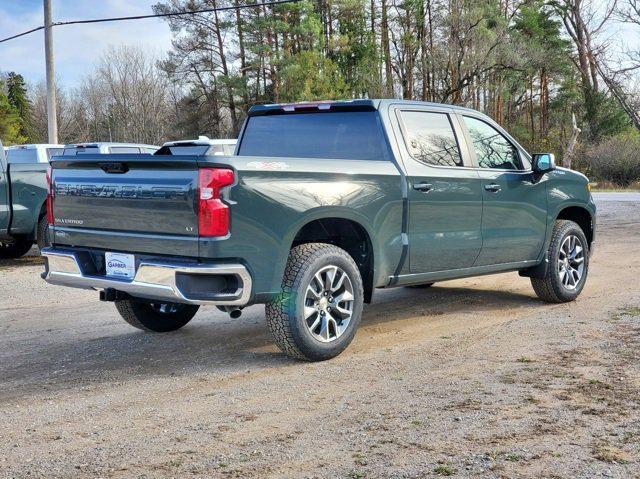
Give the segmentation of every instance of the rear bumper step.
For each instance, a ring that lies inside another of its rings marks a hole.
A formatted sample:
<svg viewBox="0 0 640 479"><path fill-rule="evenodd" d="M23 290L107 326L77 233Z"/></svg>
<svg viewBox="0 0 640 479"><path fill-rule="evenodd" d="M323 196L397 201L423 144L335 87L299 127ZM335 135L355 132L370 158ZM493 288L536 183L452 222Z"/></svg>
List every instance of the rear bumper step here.
<svg viewBox="0 0 640 479"><path fill-rule="evenodd" d="M52 284L78 288L99 290L112 289L139 298L190 304L208 304L224 306L244 306L250 301L252 285L251 275L242 264L184 264L171 261L141 260L133 280L125 280L89 273L90 268L79 253L63 249L45 248L41 253L46 259L46 269L42 276L46 281Z"/></svg>

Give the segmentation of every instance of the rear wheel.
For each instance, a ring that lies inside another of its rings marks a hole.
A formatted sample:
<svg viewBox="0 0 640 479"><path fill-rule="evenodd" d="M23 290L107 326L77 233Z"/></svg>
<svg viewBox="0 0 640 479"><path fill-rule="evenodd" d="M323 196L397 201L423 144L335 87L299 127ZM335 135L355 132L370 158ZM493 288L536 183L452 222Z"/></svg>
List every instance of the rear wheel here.
<svg viewBox="0 0 640 479"><path fill-rule="evenodd" d="M310 243L294 247L290 253L282 284L282 292L279 298L266 305L266 318L275 341L279 348L288 355L295 358L313 361L325 360L337 356L351 343L360 322L363 306L363 286L359 270L353 259L347 252L336 246L320 243Z"/></svg>
<svg viewBox="0 0 640 479"><path fill-rule="evenodd" d="M25 255L31 248L33 244L32 240L22 239L15 239L11 242L0 242L0 259L14 259L19 258Z"/></svg>
<svg viewBox="0 0 640 479"><path fill-rule="evenodd" d="M138 329L153 332L168 332L177 330L183 327L194 317L200 306L175 303L149 302L137 300L120 300L115 302L116 308L126 322Z"/></svg>
<svg viewBox="0 0 640 479"><path fill-rule="evenodd" d="M49 234L49 224L46 216L43 215L40 219L37 226L37 244L39 249L42 250L43 248L51 246Z"/></svg>
<svg viewBox="0 0 640 479"><path fill-rule="evenodd" d="M589 265L589 246L584 233L577 223L567 220L558 220L555 224L548 252L548 267L544 278L531 278L531 283L538 297L544 301L557 303L574 301L582 290L586 281Z"/></svg>

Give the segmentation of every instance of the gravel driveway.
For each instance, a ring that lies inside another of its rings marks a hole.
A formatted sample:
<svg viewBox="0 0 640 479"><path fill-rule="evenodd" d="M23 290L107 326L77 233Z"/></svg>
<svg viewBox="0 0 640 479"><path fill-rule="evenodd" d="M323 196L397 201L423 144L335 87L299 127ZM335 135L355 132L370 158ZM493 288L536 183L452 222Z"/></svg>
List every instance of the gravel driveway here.
<svg viewBox="0 0 640 479"><path fill-rule="evenodd" d="M164 335L147 335L124 324L111 304L97 302L97 293L49 286L38 277L42 267L39 256L0 262L0 477L233 477L408 478L439 477L640 477L640 198L611 199L599 197L597 248L586 289L575 304L549 305L536 300L528 281L514 273L441 283L426 291L406 288L376 292L375 303L366 308L360 330L350 348L333 361L311 364L286 359L271 343L260 306L248 309L235 321L212 308L202 308L194 320L181 331Z"/></svg>

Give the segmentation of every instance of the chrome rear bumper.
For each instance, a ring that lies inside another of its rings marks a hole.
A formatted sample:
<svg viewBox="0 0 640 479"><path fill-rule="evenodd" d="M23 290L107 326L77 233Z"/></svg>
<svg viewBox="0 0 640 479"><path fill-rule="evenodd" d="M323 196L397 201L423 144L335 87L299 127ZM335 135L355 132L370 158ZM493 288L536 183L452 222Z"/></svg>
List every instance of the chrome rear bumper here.
<svg viewBox="0 0 640 479"><path fill-rule="evenodd" d="M132 280L126 280L88 273L86 264L79 253L51 248L44 248L41 253L46 259L46 269L42 276L48 283L78 288L99 290L112 289L140 298L191 304L209 304L225 306L244 306L250 301L252 282L250 274L242 264L182 264L178 262L149 260L141 261ZM190 290L186 285L190 282L178 280L179 275L197 280L216 279L213 277L234 278L234 291L223 290L217 293L206 293Z"/></svg>

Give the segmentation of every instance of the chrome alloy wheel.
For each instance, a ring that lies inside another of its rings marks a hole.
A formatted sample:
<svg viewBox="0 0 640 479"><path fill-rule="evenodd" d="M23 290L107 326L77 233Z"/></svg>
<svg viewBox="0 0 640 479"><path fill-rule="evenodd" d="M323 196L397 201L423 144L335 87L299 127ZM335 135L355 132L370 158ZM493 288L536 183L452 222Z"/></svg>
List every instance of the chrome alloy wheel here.
<svg viewBox="0 0 640 479"><path fill-rule="evenodd" d="M584 248L580 239L575 235L568 235L563 241L561 245L558 257L558 271L560 280L563 286L569 290L574 290L579 283L583 275L584 269Z"/></svg>
<svg viewBox="0 0 640 479"><path fill-rule="evenodd" d="M306 290L304 309L304 318L308 329L314 338L321 342L330 342L336 340L346 331L352 318L354 301L353 286L350 279L344 270L334 265L329 265L319 270L312 279Z"/></svg>

